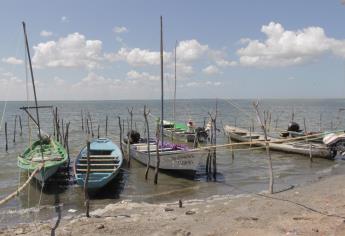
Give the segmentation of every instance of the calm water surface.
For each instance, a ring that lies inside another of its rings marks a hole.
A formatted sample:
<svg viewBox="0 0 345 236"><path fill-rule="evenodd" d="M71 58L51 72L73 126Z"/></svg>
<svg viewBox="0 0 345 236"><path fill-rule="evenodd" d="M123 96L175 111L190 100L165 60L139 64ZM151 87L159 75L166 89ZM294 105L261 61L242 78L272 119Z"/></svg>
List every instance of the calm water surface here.
<svg viewBox="0 0 345 236"><path fill-rule="evenodd" d="M158 186L153 185L153 170L150 171L149 180L144 180L145 167L133 161L131 168L124 167L119 177L102 192L92 198L91 207L95 209L121 200L128 199L139 202L165 202L186 199L202 198L214 195L237 194L266 190L268 184L266 156L264 150L235 150L235 160L231 160L231 151L227 148L222 148L217 151L217 164L218 170L217 181L207 180L201 164L199 174L193 179L179 178L160 173ZM68 182L62 182L55 184L50 183L41 191L41 186L33 181L26 190L7 204L0 207L0 226L16 223L57 217L60 210L63 215L72 214L79 214L83 212L84 195L81 188L74 184L72 177ZM81 129L81 109L90 112L93 122L94 132L97 136L97 126L100 125L100 132L101 136L105 135L105 116L109 115L108 136L118 143L119 132L117 116L125 120L128 116L127 108L133 107L135 127L143 134L143 106L147 103L153 115L159 116L160 101L140 101L123 101L41 102L40 105L53 105L59 107L59 112L65 123L70 121L70 145L72 162L87 140L87 136ZM295 120L303 127L303 119L306 119L307 130L316 130L345 129L344 113L339 113L339 109L345 107L345 100L339 99L315 100L294 100L264 100L260 102L262 109L269 110L272 114L272 125L282 129L286 129L292 113L295 112ZM5 197L14 190L27 179L27 173L21 172L17 165L17 157L29 143L27 117L19 108L26 102L8 102L4 118L8 123L9 141L9 151L5 153L4 123L1 128L0 137L0 198ZM339 156L335 161L315 159L311 165L307 157L276 152L272 153L275 181L275 190L283 189L292 185L302 185L326 176L343 172L345 168L344 162ZM218 100L218 127L227 124L236 125L240 127L249 127L253 116L252 100L232 100L239 108L235 107L225 100ZM177 109L176 117L179 122L184 122L191 117L200 127L208 116L208 112L215 112L216 100L178 100L176 105ZM52 133L52 110L40 110L42 127L47 133ZM23 126L23 136L19 135L17 128L16 143L13 143L14 115L21 115ZM166 119L172 119L172 102L166 101ZM217 137L218 144L226 142L222 130ZM150 127L154 130L154 121L152 117ZM0 102L1 112L4 107L4 103ZM44 208L37 212L37 205ZM67 212L71 209L75 209L75 213Z"/></svg>

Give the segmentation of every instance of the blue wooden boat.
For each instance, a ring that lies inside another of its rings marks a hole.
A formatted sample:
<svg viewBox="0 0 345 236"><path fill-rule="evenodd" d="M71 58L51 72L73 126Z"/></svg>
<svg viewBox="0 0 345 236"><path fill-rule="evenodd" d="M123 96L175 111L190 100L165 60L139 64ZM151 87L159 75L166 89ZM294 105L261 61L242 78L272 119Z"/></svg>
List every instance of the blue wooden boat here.
<svg viewBox="0 0 345 236"><path fill-rule="evenodd" d="M88 191L96 191L102 188L115 178L119 172L121 166L123 162L123 157L121 151L117 145L113 143L110 139L106 138L99 138L91 141L90 146L90 155L89 159L90 163L90 169L88 183ZM76 180L78 185L84 186L84 181L86 177L87 167L87 147L85 146L80 152L76 159L74 166L74 171Z"/></svg>

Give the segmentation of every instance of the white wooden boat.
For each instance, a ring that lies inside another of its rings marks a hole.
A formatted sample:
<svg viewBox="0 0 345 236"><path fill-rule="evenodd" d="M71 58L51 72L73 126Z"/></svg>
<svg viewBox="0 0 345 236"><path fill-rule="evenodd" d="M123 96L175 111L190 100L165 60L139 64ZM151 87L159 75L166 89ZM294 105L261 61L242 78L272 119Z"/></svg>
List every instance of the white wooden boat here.
<svg viewBox="0 0 345 236"><path fill-rule="evenodd" d="M334 158L334 154L325 144L317 143L307 142L307 140L297 140L293 142L284 143L284 138L278 138L268 137L269 142L270 140L269 146L271 150L280 151L290 153L300 154L303 155L310 156L310 152L313 157L318 157L330 159ZM264 135L256 132L251 132L245 129L227 125L225 125L224 128L225 132L232 140L240 142L251 142L249 141L255 142L251 145L256 146L265 146L265 142ZM261 141L263 142L256 142Z"/></svg>
<svg viewBox="0 0 345 236"><path fill-rule="evenodd" d="M200 151L196 152L192 151L188 147L184 147L180 145L171 145L174 147L168 146L170 147L159 148L160 163L159 168L160 170L167 171L171 172L173 174L194 175L198 168L202 159L202 157L207 155L206 151ZM148 148L148 144L145 142L137 142L139 143L130 144L129 151L132 158L146 166L149 160ZM150 145L150 159L149 166L155 169L157 162L157 158L156 145L155 141L151 141L149 145ZM124 143L124 147L128 144Z"/></svg>

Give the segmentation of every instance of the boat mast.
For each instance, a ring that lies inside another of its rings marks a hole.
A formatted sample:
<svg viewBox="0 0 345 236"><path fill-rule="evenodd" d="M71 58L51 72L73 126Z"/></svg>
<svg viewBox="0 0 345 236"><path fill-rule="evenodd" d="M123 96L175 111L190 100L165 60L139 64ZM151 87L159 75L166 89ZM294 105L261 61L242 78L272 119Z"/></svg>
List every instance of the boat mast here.
<svg viewBox="0 0 345 236"><path fill-rule="evenodd" d="M173 114L174 128L176 128L176 124L175 126L176 120L175 121L176 116L175 118L176 114L176 82L177 84L176 79L176 54L177 42L176 40L175 47L175 60L174 75L174 97L173 110Z"/></svg>
<svg viewBox="0 0 345 236"><path fill-rule="evenodd" d="M23 26L24 34L25 38L25 42L28 58L30 68L30 72L32 81L34 95L35 103L36 110L37 122L39 137L40 141L42 139L41 135L40 122L39 118L38 105L36 92L35 85L34 76L33 72L31 59L27 35L25 22L24 21L22 22ZM41 147L41 152L42 150L42 145ZM43 156L43 151L42 154Z"/></svg>
<svg viewBox="0 0 345 236"><path fill-rule="evenodd" d="M164 90L163 81L163 29L162 16L160 16L160 55L161 73L161 131L160 129L161 135L161 142L163 146L163 128L164 110L164 93L163 88Z"/></svg>

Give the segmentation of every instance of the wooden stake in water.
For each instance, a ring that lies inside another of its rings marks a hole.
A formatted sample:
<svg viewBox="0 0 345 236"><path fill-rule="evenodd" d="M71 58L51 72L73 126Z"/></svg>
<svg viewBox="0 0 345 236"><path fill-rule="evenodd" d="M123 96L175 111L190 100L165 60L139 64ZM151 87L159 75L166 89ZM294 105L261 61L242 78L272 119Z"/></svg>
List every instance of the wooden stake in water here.
<svg viewBox="0 0 345 236"><path fill-rule="evenodd" d="M81 108L81 126L83 132L84 130L84 118L83 111Z"/></svg>
<svg viewBox="0 0 345 236"><path fill-rule="evenodd" d="M90 217L89 212L89 201L88 188L88 184L90 168L90 141L88 141L87 144L87 169L86 176L84 182L84 193L85 199L86 213L86 217Z"/></svg>
<svg viewBox="0 0 345 236"><path fill-rule="evenodd" d="M148 176L150 165L151 154L150 149L150 135L149 128L148 119L147 117L150 112L150 110L146 111L146 105L144 105L144 114L145 122L147 133L147 146L148 158L147 165L145 173L145 180L149 179L148 178Z"/></svg>
<svg viewBox="0 0 345 236"><path fill-rule="evenodd" d="M8 150L8 144L7 129L7 122L5 122L5 147L6 153Z"/></svg>
<svg viewBox="0 0 345 236"><path fill-rule="evenodd" d="M120 133L120 147L122 156L124 157L123 144L123 131L121 125L121 119L119 115L118 117L118 121Z"/></svg>
<svg viewBox="0 0 345 236"><path fill-rule="evenodd" d="M91 136L94 137L93 127L91 115L89 112L90 127L91 129Z"/></svg>
<svg viewBox="0 0 345 236"><path fill-rule="evenodd" d="M108 135L108 115L106 115L106 119L105 128L105 137L109 136Z"/></svg>
<svg viewBox="0 0 345 236"><path fill-rule="evenodd" d="M70 123L69 121L66 125L66 128L65 141L64 141L68 157L68 167L67 165L68 170L68 174L69 174L70 158L69 143L69 129Z"/></svg>
<svg viewBox="0 0 345 236"><path fill-rule="evenodd" d="M16 126L17 122L17 115L15 115L14 124L13 139L13 143L17 142L16 141L16 128L17 124Z"/></svg>
<svg viewBox="0 0 345 236"><path fill-rule="evenodd" d="M97 138L101 137L100 136L100 125L98 124Z"/></svg>
<svg viewBox="0 0 345 236"><path fill-rule="evenodd" d="M19 119L20 131L20 136L22 136L22 124L21 117L22 116L18 115Z"/></svg>
<svg viewBox="0 0 345 236"><path fill-rule="evenodd" d="M159 142L160 144L160 129L161 127L160 123L160 119L157 119L156 136L156 164L154 180L154 184L157 184L158 182L158 177L160 161ZM163 147L162 148L163 150Z"/></svg>
<svg viewBox="0 0 345 236"><path fill-rule="evenodd" d="M267 134L266 128L263 122L262 122L258 108L259 103L257 102L255 103L253 103L254 108L256 113L257 119L264 133L264 136L266 144L266 150L268 159L269 169L268 167L270 180L269 185L269 191L272 195L273 193L273 182L274 184L273 176L273 172L271 156L269 146ZM265 124L266 124L266 119L265 122L264 120Z"/></svg>

